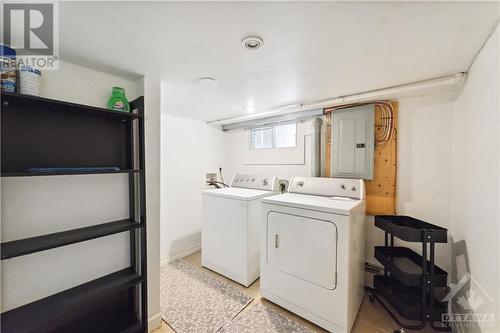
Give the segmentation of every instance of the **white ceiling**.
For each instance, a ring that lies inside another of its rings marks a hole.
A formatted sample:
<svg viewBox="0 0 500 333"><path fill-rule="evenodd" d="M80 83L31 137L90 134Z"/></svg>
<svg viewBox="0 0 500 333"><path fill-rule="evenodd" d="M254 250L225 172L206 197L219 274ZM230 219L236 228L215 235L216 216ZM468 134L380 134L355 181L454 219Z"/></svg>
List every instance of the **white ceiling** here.
<svg viewBox="0 0 500 333"><path fill-rule="evenodd" d="M154 76L166 81L166 111L171 114L206 121L246 115L245 106L254 105L258 112L296 103L310 103L318 100L438 77L467 70L499 18L499 3L433 2L273 2L142 2L62 2L60 6L60 50L62 58L76 63ZM256 34L264 38L264 47L257 51L246 51L239 42L247 34ZM221 83L215 88L198 85L197 78L213 76Z"/></svg>

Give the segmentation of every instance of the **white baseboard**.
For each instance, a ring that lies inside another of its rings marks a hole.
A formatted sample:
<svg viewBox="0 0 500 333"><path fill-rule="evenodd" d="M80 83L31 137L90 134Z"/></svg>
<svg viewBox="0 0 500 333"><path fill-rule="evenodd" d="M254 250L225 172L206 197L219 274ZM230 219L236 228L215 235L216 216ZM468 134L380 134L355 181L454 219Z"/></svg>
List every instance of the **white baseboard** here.
<svg viewBox="0 0 500 333"><path fill-rule="evenodd" d="M157 313L149 318L148 321L148 332L150 333L155 330L161 327L161 323L162 321L161 317L161 313Z"/></svg>
<svg viewBox="0 0 500 333"><path fill-rule="evenodd" d="M171 253L165 258L161 260L161 265L167 264L179 259L183 258L197 252L201 250L201 243L186 249L184 249Z"/></svg>

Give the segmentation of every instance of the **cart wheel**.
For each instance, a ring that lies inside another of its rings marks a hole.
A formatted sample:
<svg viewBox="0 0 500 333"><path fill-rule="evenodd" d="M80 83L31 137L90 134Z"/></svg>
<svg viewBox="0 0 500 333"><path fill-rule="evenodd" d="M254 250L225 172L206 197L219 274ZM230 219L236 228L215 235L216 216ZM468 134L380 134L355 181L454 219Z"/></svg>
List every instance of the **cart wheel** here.
<svg viewBox="0 0 500 333"><path fill-rule="evenodd" d="M375 299L373 294L370 293L368 296L369 298L369 302L372 303L373 303Z"/></svg>

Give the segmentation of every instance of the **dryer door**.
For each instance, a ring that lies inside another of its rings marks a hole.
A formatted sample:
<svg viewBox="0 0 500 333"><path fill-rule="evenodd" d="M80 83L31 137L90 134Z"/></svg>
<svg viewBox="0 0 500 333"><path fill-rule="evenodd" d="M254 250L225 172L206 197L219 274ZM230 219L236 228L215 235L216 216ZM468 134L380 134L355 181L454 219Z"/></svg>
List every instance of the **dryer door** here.
<svg viewBox="0 0 500 333"><path fill-rule="evenodd" d="M267 261L270 266L283 272L327 289L334 290L336 285L337 228L333 222L309 217L293 215L277 212L269 212L267 222Z"/></svg>

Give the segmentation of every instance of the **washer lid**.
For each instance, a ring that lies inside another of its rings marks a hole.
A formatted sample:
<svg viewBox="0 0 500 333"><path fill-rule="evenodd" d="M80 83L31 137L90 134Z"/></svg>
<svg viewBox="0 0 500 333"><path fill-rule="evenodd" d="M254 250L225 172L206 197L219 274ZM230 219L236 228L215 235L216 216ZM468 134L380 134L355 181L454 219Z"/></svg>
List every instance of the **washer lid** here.
<svg viewBox="0 0 500 333"><path fill-rule="evenodd" d="M341 197L328 197L290 193L285 193L268 197L262 200L263 203L271 204L290 207L313 210L342 215L350 215L352 211L364 203L364 201Z"/></svg>
<svg viewBox="0 0 500 333"><path fill-rule="evenodd" d="M228 188L213 189L209 189L202 191L203 195L207 195L214 196L224 197L241 200L252 200L271 195L276 194L276 192L270 192L272 191L250 189L234 187L226 187Z"/></svg>

